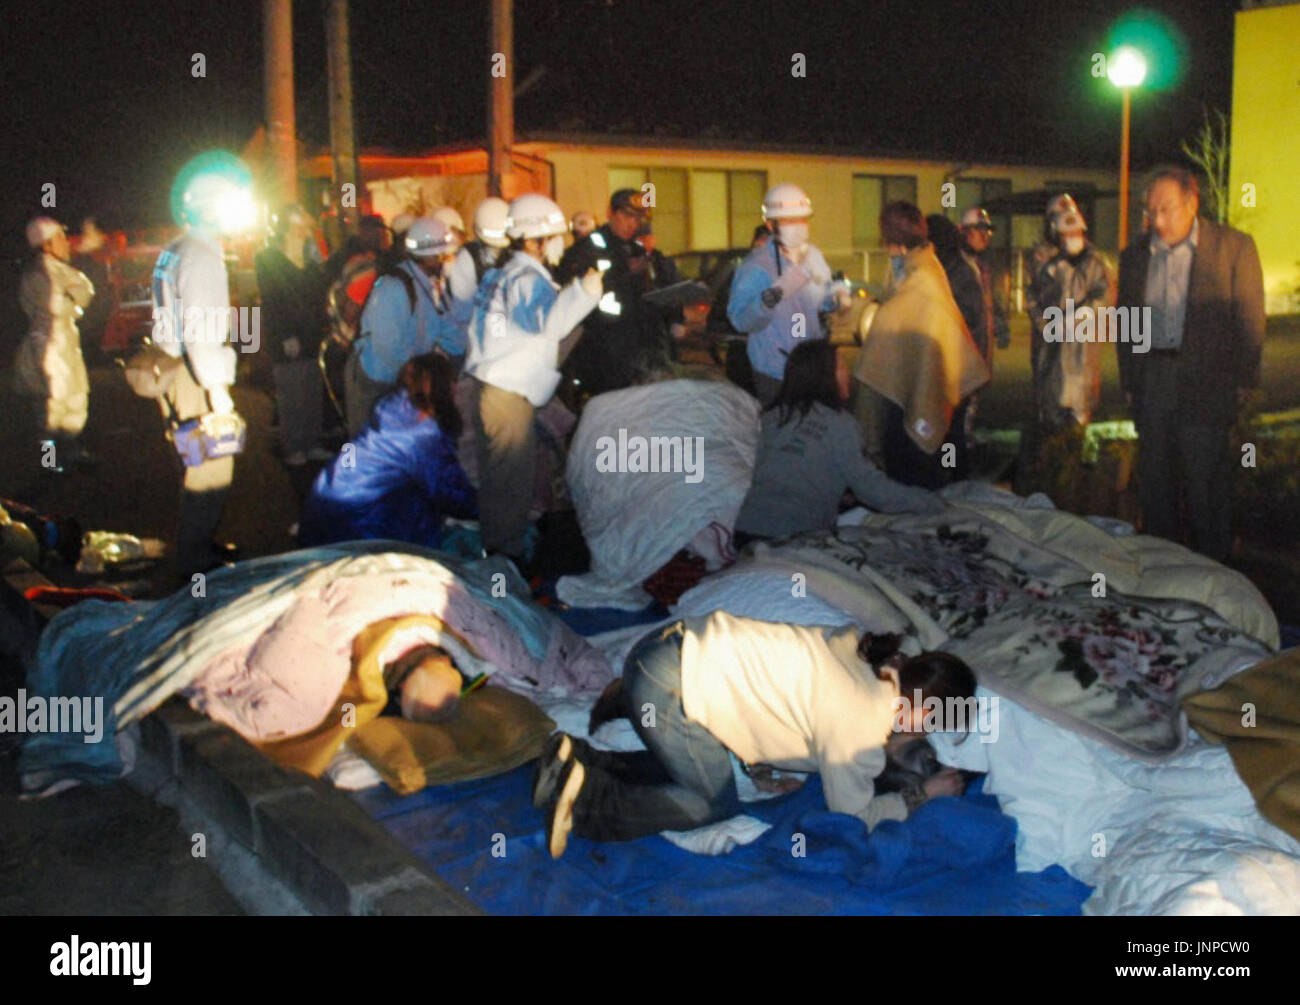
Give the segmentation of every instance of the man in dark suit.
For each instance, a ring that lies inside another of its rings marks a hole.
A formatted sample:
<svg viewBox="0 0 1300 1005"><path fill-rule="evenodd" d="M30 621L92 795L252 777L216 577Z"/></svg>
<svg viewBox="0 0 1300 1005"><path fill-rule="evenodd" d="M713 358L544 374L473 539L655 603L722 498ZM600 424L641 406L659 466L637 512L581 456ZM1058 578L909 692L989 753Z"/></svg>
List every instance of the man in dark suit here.
<svg viewBox="0 0 1300 1005"><path fill-rule="evenodd" d="M1122 387L1133 410L1140 441L1138 471L1144 532L1179 541L1179 504L1184 504L1192 548L1220 562L1230 555L1232 540L1230 514L1231 476L1239 455L1228 439L1240 405L1258 381L1265 320L1262 270L1253 238L1230 227L1199 218L1199 189L1194 175L1176 166L1155 171L1145 193L1149 229L1121 253L1118 305L1123 308L1150 308L1149 342L1116 342Z"/></svg>

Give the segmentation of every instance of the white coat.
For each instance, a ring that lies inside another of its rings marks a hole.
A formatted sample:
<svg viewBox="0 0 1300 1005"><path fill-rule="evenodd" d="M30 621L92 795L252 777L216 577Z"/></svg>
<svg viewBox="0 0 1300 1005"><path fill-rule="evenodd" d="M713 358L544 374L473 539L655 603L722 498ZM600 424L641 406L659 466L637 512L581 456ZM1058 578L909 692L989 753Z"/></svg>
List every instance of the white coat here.
<svg viewBox="0 0 1300 1005"><path fill-rule="evenodd" d="M15 373L20 391L45 400L44 426L47 434L78 435L85 426L88 414L89 381L81 350L77 321L94 296L93 285L83 272L43 251L22 277L19 294L20 304L30 321L29 332L20 349L15 364Z"/></svg>

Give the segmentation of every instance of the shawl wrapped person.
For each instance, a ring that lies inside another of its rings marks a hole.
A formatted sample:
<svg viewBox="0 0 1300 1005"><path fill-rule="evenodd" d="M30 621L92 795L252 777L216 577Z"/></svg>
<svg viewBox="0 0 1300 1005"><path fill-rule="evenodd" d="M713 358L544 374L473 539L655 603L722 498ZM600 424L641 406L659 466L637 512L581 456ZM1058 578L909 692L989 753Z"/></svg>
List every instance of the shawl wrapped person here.
<svg viewBox="0 0 1300 1005"><path fill-rule="evenodd" d="M990 380L991 373L969 333L932 245L927 242L909 250L902 263L902 276L877 311L854 370L859 398L858 411L869 456L879 460L891 478L911 484L921 483L901 469L889 441L903 433L919 452L933 458L948 435L954 413L963 401ZM891 417L890 403L902 413Z"/></svg>

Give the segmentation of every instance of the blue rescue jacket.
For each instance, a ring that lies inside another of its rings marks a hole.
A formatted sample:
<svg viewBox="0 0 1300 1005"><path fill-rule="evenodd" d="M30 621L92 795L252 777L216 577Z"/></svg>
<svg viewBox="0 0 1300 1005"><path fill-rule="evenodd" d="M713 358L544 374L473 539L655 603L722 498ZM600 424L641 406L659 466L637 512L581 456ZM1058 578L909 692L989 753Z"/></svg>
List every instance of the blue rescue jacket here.
<svg viewBox="0 0 1300 1005"><path fill-rule="evenodd" d="M477 495L458 459L455 442L445 435L435 420L414 409L405 390L398 390L383 397L374 408L368 427L320 472L305 503L300 521L299 544L305 547L359 539L392 539L436 548L441 540L444 517L471 518L477 517Z"/></svg>

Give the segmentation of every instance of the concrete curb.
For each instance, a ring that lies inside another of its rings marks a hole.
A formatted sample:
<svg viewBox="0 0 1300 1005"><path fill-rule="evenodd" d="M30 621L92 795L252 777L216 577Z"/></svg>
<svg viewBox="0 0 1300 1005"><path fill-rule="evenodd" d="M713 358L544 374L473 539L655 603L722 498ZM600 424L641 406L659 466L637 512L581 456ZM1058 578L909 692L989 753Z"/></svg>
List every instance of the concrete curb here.
<svg viewBox="0 0 1300 1005"><path fill-rule="evenodd" d="M443 881L345 795L326 783L275 764L232 730L193 711L182 699L173 698L141 722L141 744L167 767L180 786L236 840L257 855L267 869L316 913L336 915L478 915L484 913Z"/></svg>

